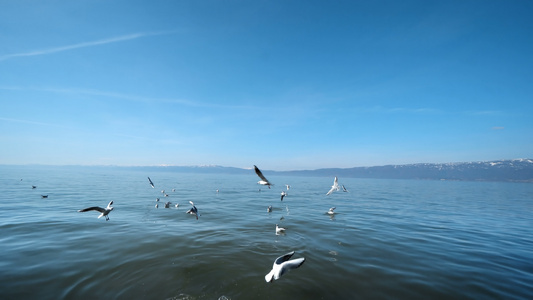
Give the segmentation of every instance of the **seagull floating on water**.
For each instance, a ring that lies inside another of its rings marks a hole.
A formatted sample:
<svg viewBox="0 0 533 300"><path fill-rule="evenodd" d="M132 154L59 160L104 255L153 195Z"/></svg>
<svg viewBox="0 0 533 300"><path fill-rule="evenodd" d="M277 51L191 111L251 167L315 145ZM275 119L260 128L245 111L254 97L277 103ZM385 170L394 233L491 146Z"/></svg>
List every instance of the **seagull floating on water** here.
<svg viewBox="0 0 533 300"><path fill-rule="evenodd" d="M167 201L164 205L164 208L169 208L171 203L169 200L168 203Z"/></svg>
<svg viewBox="0 0 533 300"><path fill-rule="evenodd" d="M330 195L332 192L340 190L339 189L338 181L337 176L336 178L335 176L334 183L331 188L326 195Z"/></svg>
<svg viewBox="0 0 533 300"><path fill-rule="evenodd" d="M293 251L277 258L274 262L272 270L265 276L265 282L271 282L278 279L289 270L298 268L305 262L305 258L301 258L290 260L290 258L294 255L295 251Z"/></svg>
<svg viewBox="0 0 533 300"><path fill-rule="evenodd" d="M331 207L328 212L325 212L330 215L334 215L335 214L334 209L335 211L336 207Z"/></svg>
<svg viewBox="0 0 533 300"><path fill-rule="evenodd" d="M284 191L282 191L281 194L281 201L283 201L283 198L288 194Z"/></svg>
<svg viewBox="0 0 533 300"><path fill-rule="evenodd" d="M153 189L154 188L155 188L153 183L150 178L151 177L148 177L149 183Z"/></svg>
<svg viewBox="0 0 533 300"><path fill-rule="evenodd" d="M279 227L277 223L276 225L276 235L277 235L281 234L285 232L286 228Z"/></svg>
<svg viewBox="0 0 533 300"><path fill-rule="evenodd" d="M100 218L103 216L107 219L105 220L108 221L109 219L108 215L113 209L114 208L110 206L113 204L113 201L111 201L106 208L99 207L95 206L96 207L91 207L80 210L77 211L80 212L85 212L94 210L100 212L101 214L97 217Z"/></svg>
<svg viewBox="0 0 533 300"><path fill-rule="evenodd" d="M188 202L192 205L192 208L187 211L186 213L195 215L197 220L198 220L198 215L199 217L198 211L193 202L191 201Z"/></svg>
<svg viewBox="0 0 533 300"><path fill-rule="evenodd" d="M259 184L268 186L269 189L273 184L270 183L262 173L256 165L254 165L255 173L259 176L261 180L257 182Z"/></svg>
<svg viewBox="0 0 533 300"><path fill-rule="evenodd" d="M33 189L37 188L37 186L32 185L32 189Z"/></svg>
<svg viewBox="0 0 533 300"><path fill-rule="evenodd" d="M268 206L267 208L267 212L272 212L272 206Z"/></svg>
<svg viewBox="0 0 533 300"><path fill-rule="evenodd" d="M42 198L48 198L48 195L41 195Z"/></svg>

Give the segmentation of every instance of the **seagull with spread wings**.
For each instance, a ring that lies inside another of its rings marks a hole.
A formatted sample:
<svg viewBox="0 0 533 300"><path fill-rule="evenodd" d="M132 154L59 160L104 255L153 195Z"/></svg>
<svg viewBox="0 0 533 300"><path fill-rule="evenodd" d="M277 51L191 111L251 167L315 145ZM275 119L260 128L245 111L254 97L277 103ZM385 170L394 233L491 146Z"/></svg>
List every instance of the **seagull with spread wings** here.
<svg viewBox="0 0 533 300"><path fill-rule="evenodd" d="M272 270L268 273L265 277L266 282L271 282L280 278L284 274L290 270L295 269L301 266L305 262L305 258L301 258L290 260L290 258L294 255L295 251L293 251L277 258L274 262Z"/></svg>
<svg viewBox="0 0 533 300"><path fill-rule="evenodd" d="M99 218L101 218L103 215L106 219L107 222L109 219L108 215L113 209L114 208L110 206L113 204L113 201L111 201L106 208L98 207L98 206L86 208L81 210L78 210L78 212L82 212L93 211L91 210L97 211L101 213L98 217Z"/></svg>
<svg viewBox="0 0 533 300"><path fill-rule="evenodd" d="M259 176L261 180L257 182L259 183L257 184L266 185L270 190L270 186L274 185L270 183L262 173L256 165L254 165L255 173Z"/></svg>
<svg viewBox="0 0 533 300"><path fill-rule="evenodd" d="M331 188L327 193L326 195L330 195L332 192L337 191L339 190L338 179L336 176L334 179L334 183Z"/></svg>

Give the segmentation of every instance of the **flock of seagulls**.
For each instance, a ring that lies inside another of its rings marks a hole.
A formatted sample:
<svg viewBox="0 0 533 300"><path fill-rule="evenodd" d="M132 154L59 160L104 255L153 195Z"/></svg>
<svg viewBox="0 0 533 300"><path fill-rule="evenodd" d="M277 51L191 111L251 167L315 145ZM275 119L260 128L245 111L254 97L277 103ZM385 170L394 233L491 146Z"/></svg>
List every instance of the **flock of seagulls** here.
<svg viewBox="0 0 533 300"><path fill-rule="evenodd" d="M290 270L298 268L305 262L305 258L290 259L296 252L292 251L275 259L272 269L265 277L265 282L271 282L278 279ZM109 219L109 214L113 209L113 200L105 208L97 206L90 207L83 209L77 211L80 212L96 211L101 214L97 218L105 217L107 222ZM254 169L259 178L258 184L268 186L269 188L274 185L267 180L258 167L254 165ZM200 215L193 201L189 201L191 208L186 213L195 216L197 220ZM325 195L329 195L340 190L340 188L337 177L335 177L332 187ZM276 224L276 228L275 231L276 235L284 234L287 229ZM336 207L331 207L326 213L334 216ZM281 202L287 196L287 192L282 190L281 195ZM168 200L164 205L165 208L169 208L172 203ZM149 176L148 178L149 183L152 188L155 188L154 184ZM267 207L267 212L272 212L272 207L271 205ZM344 185L341 185L343 191L348 192ZM168 197L164 190L162 190L163 196ZM285 185L287 191L290 189L290 185ZM156 202L159 202L160 198L156 198ZM179 207L179 204L175 204L176 208ZM44 195L41 197L45 198L48 197ZM287 205L287 207L287 213L289 210ZM156 208L159 206L156 203ZM32 188L36 188L34 185Z"/></svg>

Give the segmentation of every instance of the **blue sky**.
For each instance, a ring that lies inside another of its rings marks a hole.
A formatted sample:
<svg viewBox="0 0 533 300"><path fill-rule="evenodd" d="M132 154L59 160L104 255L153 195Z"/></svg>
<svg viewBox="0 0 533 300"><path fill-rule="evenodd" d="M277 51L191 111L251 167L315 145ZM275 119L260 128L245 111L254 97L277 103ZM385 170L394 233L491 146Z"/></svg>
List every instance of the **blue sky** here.
<svg viewBox="0 0 533 300"><path fill-rule="evenodd" d="M46 1L0 1L0 164L163 165L216 165L282 170L365 166L427 162L456 162L533 157L533 1L109 1Z"/></svg>

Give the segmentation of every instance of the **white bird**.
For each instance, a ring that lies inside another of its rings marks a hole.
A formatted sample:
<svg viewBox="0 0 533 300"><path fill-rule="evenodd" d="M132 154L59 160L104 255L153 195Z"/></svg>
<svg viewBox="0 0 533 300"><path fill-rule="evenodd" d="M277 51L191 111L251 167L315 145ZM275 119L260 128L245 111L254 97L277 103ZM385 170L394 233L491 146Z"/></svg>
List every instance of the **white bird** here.
<svg viewBox="0 0 533 300"><path fill-rule="evenodd" d="M91 207L80 210L77 211L80 212L85 212L94 210L100 212L101 214L97 217L100 218L103 216L107 219L105 220L108 221L109 219L108 215L113 209L114 208L110 206L113 204L113 201L111 201L106 208L96 207Z"/></svg>
<svg viewBox="0 0 533 300"><path fill-rule="evenodd" d="M158 208L158 204L157 205L156 203L155 208Z"/></svg>
<svg viewBox="0 0 533 300"><path fill-rule="evenodd" d="M281 234L285 232L286 228L279 227L277 223L276 225L276 235L277 235Z"/></svg>
<svg viewBox="0 0 533 300"><path fill-rule="evenodd" d="M267 212L272 212L272 206L268 206L267 208Z"/></svg>
<svg viewBox="0 0 533 300"><path fill-rule="evenodd" d="M290 185L287 184L285 185L287 190L291 189L290 188Z"/></svg>
<svg viewBox="0 0 533 300"><path fill-rule="evenodd" d="M336 207L331 207L327 213L327 214L332 215L334 215L335 214L334 209L335 211Z"/></svg>
<svg viewBox="0 0 533 300"><path fill-rule="evenodd" d="M154 188L155 188L153 183L150 178L151 177L148 177L149 183L153 189Z"/></svg>
<svg viewBox="0 0 533 300"><path fill-rule="evenodd" d="M338 181L337 176L336 178L335 176L334 183L331 188L326 195L330 195L332 192L340 190L339 189Z"/></svg>
<svg viewBox="0 0 533 300"><path fill-rule="evenodd" d="M198 220L198 215L199 217L198 211L193 202L191 201L188 202L192 205L192 208L187 211L186 213L195 215L197 220Z"/></svg>
<svg viewBox="0 0 533 300"><path fill-rule="evenodd" d="M175 207L178 208L179 206L179 204L175 204Z"/></svg>
<svg viewBox="0 0 533 300"><path fill-rule="evenodd" d="M283 201L283 198L288 194L284 191L282 191L281 194L281 201Z"/></svg>
<svg viewBox="0 0 533 300"><path fill-rule="evenodd" d="M305 258L301 258L290 260L290 258L294 255L294 251L291 252L277 258L274 262L272 270L268 273L265 277L266 282L271 282L278 279L289 270L298 268L305 262Z"/></svg>
<svg viewBox="0 0 533 300"><path fill-rule="evenodd" d="M268 186L270 188L273 184L270 183L265 177L256 165L254 165L255 173L259 176L261 180L257 182L259 184Z"/></svg>

